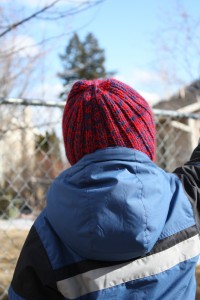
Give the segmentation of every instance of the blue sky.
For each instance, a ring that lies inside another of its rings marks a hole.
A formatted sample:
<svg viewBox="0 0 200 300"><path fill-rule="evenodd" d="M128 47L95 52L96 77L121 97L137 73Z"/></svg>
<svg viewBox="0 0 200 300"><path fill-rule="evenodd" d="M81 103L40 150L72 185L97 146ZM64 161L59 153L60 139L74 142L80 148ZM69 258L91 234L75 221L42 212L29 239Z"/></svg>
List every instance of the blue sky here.
<svg viewBox="0 0 200 300"><path fill-rule="evenodd" d="M65 47L72 35L75 30L83 40L87 33L92 32L99 42L99 46L105 50L106 64L107 71L117 70L115 77L125 82L143 94L147 99L151 103L173 92L182 82L178 82L175 86L166 85L161 78L158 70L160 65L165 64L168 66L168 61L172 55L170 48L166 56L158 51L159 47L162 46L162 38L164 38L165 48L174 32L177 32L172 43L180 42L182 28L178 28L179 24L179 12L186 12L194 22L200 17L200 3L196 0L184 0L180 1L168 0L154 0L150 1L146 0L105 0L103 3L91 9L74 16L68 18L61 23L57 22L51 23L44 21L40 21L40 30L34 22L32 26L25 26L21 34L28 42L28 37L37 42L42 35L46 38L60 32L67 34L59 39L44 45L47 51L51 50L48 56L43 59L40 66L46 72L43 75L43 80L36 81L31 93L31 97L55 99L61 87L59 79L56 77L56 73L62 70L58 54L63 52ZM15 5L25 5L27 12L36 7L40 7L42 1L32 0L33 1L17 0ZM192 75L185 72L178 66L179 70L187 83L199 75L199 69L195 70ZM191 53L189 59L192 66L192 70L196 68L199 58ZM181 65L181 54L177 54L176 62L180 59ZM170 61L169 68L173 69L174 63ZM45 0L50 4L51 0ZM164 30L169 29L169 33ZM64 6L69 0L66 1Z"/></svg>
<svg viewBox="0 0 200 300"><path fill-rule="evenodd" d="M193 19L200 18L200 2L191 0L189 1L155 0L151 1L143 0L138 1L130 0L117 1L111 0L106 0L97 11L95 17L89 26L80 31L80 35L84 36L90 29L98 39L100 44L105 50L107 61L106 65L109 70L118 70L116 76L120 79L126 82L143 93L153 101L160 97L164 97L166 93L172 93L169 88L164 85L158 73L158 64L162 63L162 57L158 57L157 50L158 40L162 34L162 29L173 27L180 22L177 11L180 10L180 13L185 12ZM79 23L84 24L89 16L94 12L88 11L87 14L81 16L81 20L76 18L75 23L78 28ZM191 77L185 79L187 83ZM166 31L164 34L167 36ZM194 64L196 63L196 58Z"/></svg>

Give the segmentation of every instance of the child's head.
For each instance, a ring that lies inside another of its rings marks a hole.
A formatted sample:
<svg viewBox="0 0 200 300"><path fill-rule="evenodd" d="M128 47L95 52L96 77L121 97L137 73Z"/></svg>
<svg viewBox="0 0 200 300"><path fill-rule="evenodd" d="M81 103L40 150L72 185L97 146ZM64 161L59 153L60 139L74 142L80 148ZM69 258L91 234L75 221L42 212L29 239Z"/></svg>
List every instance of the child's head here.
<svg viewBox="0 0 200 300"><path fill-rule="evenodd" d="M63 120L62 124L64 141L66 154L69 161L72 165L82 158L85 155L93 152L98 149L120 146L129 148L133 148L147 154L153 161L155 158L155 126L152 112L147 102L137 92L127 85L115 79L106 79L102 80L85 80L77 81L73 86L69 94L63 116Z"/></svg>

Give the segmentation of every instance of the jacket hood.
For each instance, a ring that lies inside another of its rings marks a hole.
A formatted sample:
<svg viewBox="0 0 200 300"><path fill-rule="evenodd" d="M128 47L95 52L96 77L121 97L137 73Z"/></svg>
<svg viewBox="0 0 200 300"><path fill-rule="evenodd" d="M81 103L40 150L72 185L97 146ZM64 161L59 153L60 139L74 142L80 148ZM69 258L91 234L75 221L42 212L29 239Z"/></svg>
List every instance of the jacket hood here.
<svg viewBox="0 0 200 300"><path fill-rule="evenodd" d="M61 173L55 180L51 186L47 194L47 216L50 223L63 243L81 256L90 259L108 261L120 261L127 260L142 256L149 252L153 247L161 233L167 217L170 200L172 196L169 179L169 175L155 165L146 155L139 151L127 148L119 147L98 150L91 154L85 156L78 162L70 168Z"/></svg>

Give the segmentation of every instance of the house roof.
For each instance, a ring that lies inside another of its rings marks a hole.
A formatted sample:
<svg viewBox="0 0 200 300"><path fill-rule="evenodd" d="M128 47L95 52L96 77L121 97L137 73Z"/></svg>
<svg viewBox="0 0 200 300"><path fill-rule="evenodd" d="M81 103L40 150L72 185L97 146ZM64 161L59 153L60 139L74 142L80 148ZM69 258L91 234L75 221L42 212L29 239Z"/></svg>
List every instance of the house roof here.
<svg viewBox="0 0 200 300"><path fill-rule="evenodd" d="M200 79L191 83L190 85L186 86L179 90L179 92L173 95L168 99L167 100L163 100L157 103L152 107L158 109L175 110L179 110L184 107L200 101Z"/></svg>

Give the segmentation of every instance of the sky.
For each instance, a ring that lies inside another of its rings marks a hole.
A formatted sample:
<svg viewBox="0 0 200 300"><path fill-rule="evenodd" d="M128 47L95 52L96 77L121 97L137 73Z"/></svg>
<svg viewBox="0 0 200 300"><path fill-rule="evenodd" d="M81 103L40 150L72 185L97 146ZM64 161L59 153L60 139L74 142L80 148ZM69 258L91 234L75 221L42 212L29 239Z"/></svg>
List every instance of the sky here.
<svg viewBox="0 0 200 300"><path fill-rule="evenodd" d="M190 56L188 60L191 64L189 68L184 67L181 58L185 53L184 38L186 37L181 35L187 27L190 29L191 24L185 25L185 28L180 28L179 15L187 13L191 20L195 22L200 16L200 3L196 0L184 0L180 1L170 0L142 0L138 1L134 0L106 0L93 8L69 17L61 22L48 22L45 20L38 20L38 24L34 21L25 26L20 29L21 30L17 40L20 45L30 45L39 41L41 37L46 38L62 33L63 35L58 39L52 40L41 46L31 47L26 50L30 55L34 55L38 51L47 51L49 54L40 61L38 77L34 77L35 84L29 89L27 97L32 98L42 98L50 100L57 99L57 96L62 88L57 73L62 71L62 66L59 58L59 54L63 53L65 48L74 32L77 32L82 41L88 33L92 32L99 42L99 46L105 50L106 66L106 71L116 71L115 78L125 82L142 94L151 104L174 93L183 82L187 83L199 76L198 56L189 47L188 52ZM15 5L19 7L24 6L24 15L42 6L44 1L51 4L52 0L31 1L21 0L16 0ZM165 84L160 75L160 69L163 65L171 71L171 85ZM71 5L80 4L81 0L63 0L62 7L67 7L71 1ZM177 70L181 73L183 81L176 79ZM1 0L5 7L11 1ZM162 48L169 51L158 51ZM194 71L189 74L188 69ZM175 66L179 61L179 66ZM174 86L175 81L178 83Z"/></svg>

